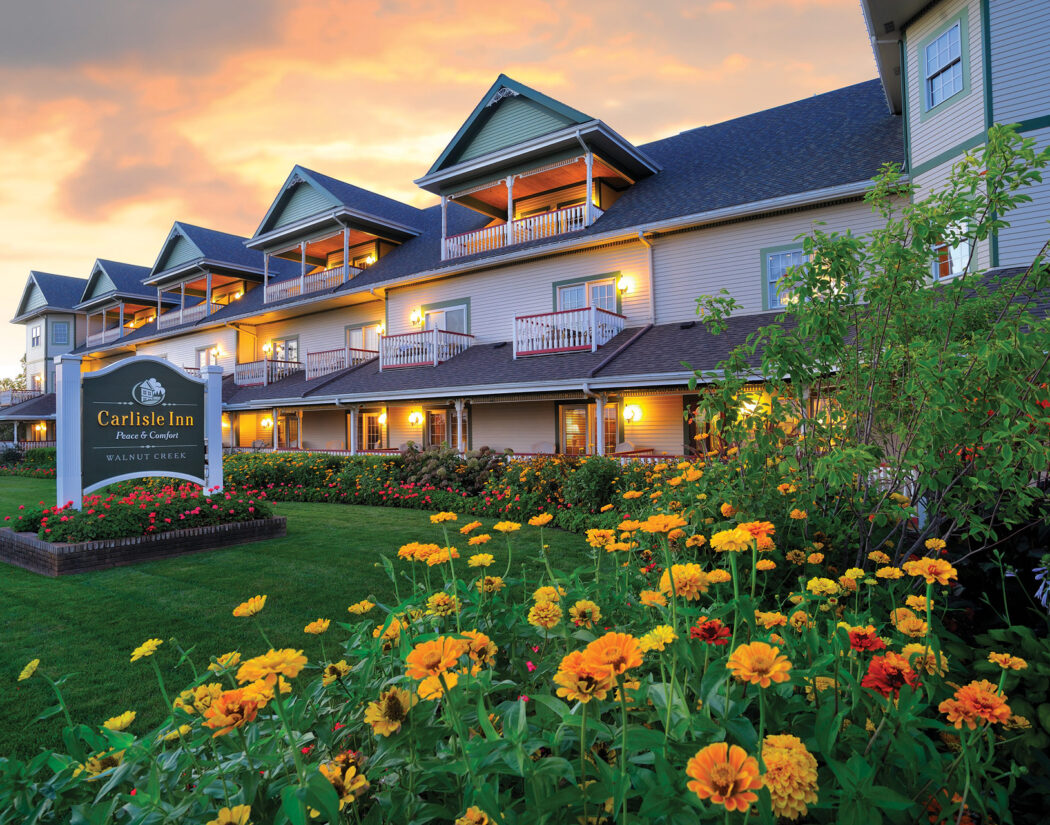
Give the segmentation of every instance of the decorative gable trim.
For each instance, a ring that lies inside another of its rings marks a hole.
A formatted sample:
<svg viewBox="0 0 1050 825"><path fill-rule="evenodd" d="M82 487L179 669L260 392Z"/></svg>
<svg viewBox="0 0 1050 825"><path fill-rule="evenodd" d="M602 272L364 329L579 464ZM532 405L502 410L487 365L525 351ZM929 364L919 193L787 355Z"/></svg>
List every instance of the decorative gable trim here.
<svg viewBox="0 0 1050 825"><path fill-rule="evenodd" d="M195 259L205 257L201 249L191 240L178 223L175 223L162 247L160 254L150 272L150 277Z"/></svg>
<svg viewBox="0 0 1050 825"><path fill-rule="evenodd" d="M286 225L295 223L310 215L317 214L341 205L338 199L312 178L305 169L297 165L288 176L254 234L253 239Z"/></svg>
<svg viewBox="0 0 1050 825"><path fill-rule="evenodd" d="M506 86L504 86L499 89L485 105L488 109L508 97L517 97L520 93Z"/></svg>

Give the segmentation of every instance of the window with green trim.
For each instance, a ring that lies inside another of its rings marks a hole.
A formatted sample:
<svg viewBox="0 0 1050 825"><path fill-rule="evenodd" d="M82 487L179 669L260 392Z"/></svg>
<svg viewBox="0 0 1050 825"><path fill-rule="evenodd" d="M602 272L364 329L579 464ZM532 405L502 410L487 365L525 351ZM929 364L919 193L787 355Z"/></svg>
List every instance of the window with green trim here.
<svg viewBox="0 0 1050 825"><path fill-rule="evenodd" d="M802 249L794 249L769 252L765 254L764 263L767 308L772 309L785 307L790 297L790 290L783 282L791 267L799 266L806 262L806 258Z"/></svg>
<svg viewBox="0 0 1050 825"><path fill-rule="evenodd" d="M964 89L963 74L961 32L961 23L957 22L925 47L927 109L931 109Z"/></svg>

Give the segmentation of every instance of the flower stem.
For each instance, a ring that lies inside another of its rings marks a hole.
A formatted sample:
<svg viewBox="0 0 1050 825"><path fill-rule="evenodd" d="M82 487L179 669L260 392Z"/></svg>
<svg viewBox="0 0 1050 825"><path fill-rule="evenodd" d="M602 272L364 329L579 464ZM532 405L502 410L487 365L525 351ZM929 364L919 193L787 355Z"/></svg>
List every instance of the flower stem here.
<svg viewBox="0 0 1050 825"><path fill-rule="evenodd" d="M166 710L170 714L172 707L172 703L167 692L159 666L154 658L151 655L150 661L153 666L163 698L164 698Z"/></svg>
<svg viewBox="0 0 1050 825"><path fill-rule="evenodd" d="M588 702L581 702L581 725L580 748L580 780L583 797L583 822L588 823L587 808L587 797L586 764L585 756L586 750L586 734L587 714Z"/></svg>

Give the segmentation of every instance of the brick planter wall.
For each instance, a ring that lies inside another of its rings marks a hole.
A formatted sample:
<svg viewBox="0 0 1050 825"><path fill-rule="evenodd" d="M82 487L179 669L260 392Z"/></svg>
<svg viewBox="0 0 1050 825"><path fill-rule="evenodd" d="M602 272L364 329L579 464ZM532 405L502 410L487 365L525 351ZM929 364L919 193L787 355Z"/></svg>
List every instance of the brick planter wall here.
<svg viewBox="0 0 1050 825"><path fill-rule="evenodd" d="M0 529L0 561L51 577L104 569L147 561L224 548L286 535L286 520L283 516L249 521L184 529L152 535L101 540L69 544L43 542L34 533L17 533L8 528Z"/></svg>

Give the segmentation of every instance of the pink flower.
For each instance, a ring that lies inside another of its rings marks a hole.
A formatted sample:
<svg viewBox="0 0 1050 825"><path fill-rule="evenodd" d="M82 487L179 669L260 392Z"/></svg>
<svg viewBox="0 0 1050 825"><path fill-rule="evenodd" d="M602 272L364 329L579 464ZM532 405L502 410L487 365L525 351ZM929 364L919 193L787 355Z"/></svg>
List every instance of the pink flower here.
<svg viewBox="0 0 1050 825"><path fill-rule="evenodd" d="M529 661L526 662L527 669L529 672L533 672L536 668L536 667L533 662Z"/></svg>

